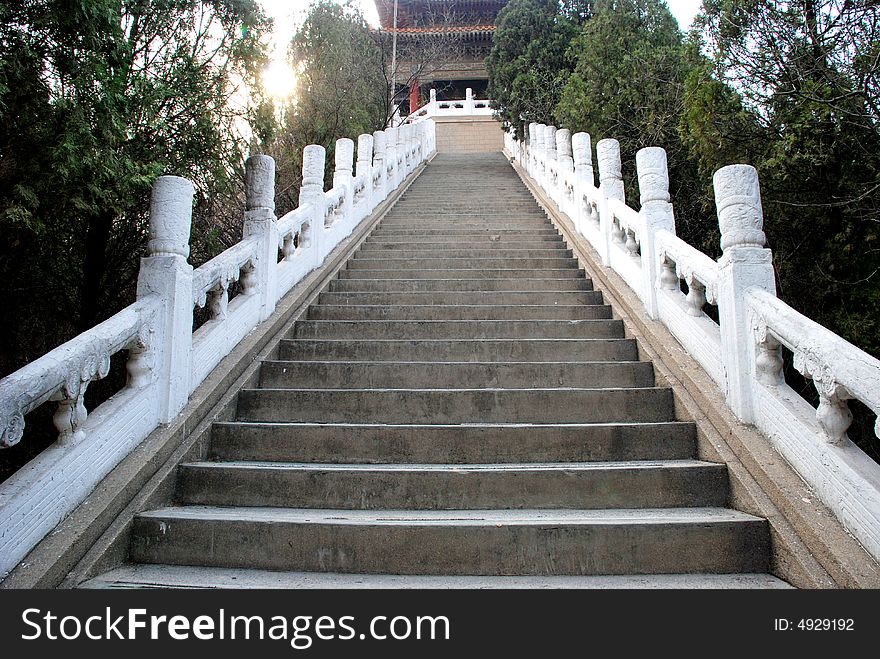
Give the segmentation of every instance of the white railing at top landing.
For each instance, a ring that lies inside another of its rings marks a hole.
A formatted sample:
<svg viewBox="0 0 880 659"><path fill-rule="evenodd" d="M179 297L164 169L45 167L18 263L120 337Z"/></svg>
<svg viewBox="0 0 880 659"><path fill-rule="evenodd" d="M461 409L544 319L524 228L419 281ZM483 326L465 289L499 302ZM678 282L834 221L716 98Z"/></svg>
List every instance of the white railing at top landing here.
<svg viewBox="0 0 880 659"><path fill-rule="evenodd" d="M191 393L249 332L272 314L278 301L309 272L322 264L330 252L426 158L435 152L435 128L432 120L358 136L356 163L351 139L336 141L333 187L324 191L325 149L316 145L305 146L299 208L277 219L274 213L275 163L269 156L252 156L247 163L243 240L195 270L187 262L194 187L184 178L161 176L153 187L148 254L141 262L136 300L131 306L0 381L0 447L12 446L22 439L25 415L47 401L58 403L54 418L59 440L0 486L0 579L83 499L105 475L155 428L174 419L185 406ZM127 349L127 387L93 410L85 409L83 397L90 383L108 374L111 355ZM193 333L193 308L207 306L210 319ZM229 285L237 280L240 294L229 300Z"/></svg>
<svg viewBox="0 0 880 659"><path fill-rule="evenodd" d="M437 100L435 89L431 89L429 102L409 115L403 123L417 123L426 119L438 117L493 116L494 112L491 106L492 101L484 99L476 99L471 88L467 88L465 99Z"/></svg>
<svg viewBox="0 0 880 659"><path fill-rule="evenodd" d="M713 176L723 254L717 262L676 237L665 151L656 147L639 150L636 159L641 208L637 211L625 205L619 142L603 138L596 146L600 185L594 182L590 135L532 123L526 141L518 141L511 132L505 136L505 153L517 162L597 251L602 265L615 271L640 298L649 317L663 323L722 390L730 407L742 422L755 425L875 558L880 558L880 468L849 440L846 432L853 418L846 401L854 398L880 413L880 362L777 299L771 253L766 247L758 179L754 168L744 165L725 166ZM815 410L782 380L781 345L794 352L794 366L815 384L821 404ZM718 325L703 311L706 304L717 305ZM680 280L687 282L688 295L681 292ZM874 432L880 434L880 420Z"/></svg>

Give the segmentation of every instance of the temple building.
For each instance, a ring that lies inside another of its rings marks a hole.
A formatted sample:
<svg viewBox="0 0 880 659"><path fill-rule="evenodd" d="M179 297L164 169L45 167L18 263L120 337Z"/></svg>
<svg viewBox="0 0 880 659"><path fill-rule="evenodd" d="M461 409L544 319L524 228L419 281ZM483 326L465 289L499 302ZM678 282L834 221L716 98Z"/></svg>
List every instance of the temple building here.
<svg viewBox="0 0 880 659"><path fill-rule="evenodd" d="M485 60L490 51L498 12L507 4L507 0L374 0L378 11L381 29L385 36L385 47L390 54L396 42L396 66L393 73L403 114L415 110L426 102L430 88L436 89L438 100L464 98L466 89L471 88L477 98L486 98L488 79ZM408 94L401 92L408 88Z"/></svg>

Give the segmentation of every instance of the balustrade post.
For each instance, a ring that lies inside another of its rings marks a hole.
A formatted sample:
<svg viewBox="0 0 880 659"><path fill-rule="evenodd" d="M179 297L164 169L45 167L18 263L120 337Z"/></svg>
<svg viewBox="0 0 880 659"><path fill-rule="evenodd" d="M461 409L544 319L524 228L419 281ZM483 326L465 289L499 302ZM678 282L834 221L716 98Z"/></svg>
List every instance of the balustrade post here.
<svg viewBox="0 0 880 659"><path fill-rule="evenodd" d="M557 130L555 135L557 158L561 172L570 172L574 171L574 165L572 145L572 135L570 130L562 128Z"/></svg>
<svg viewBox="0 0 880 659"><path fill-rule="evenodd" d="M666 151L659 147L647 147L638 151L636 157L641 207L640 213L642 234L640 238L641 262L643 277L644 303L647 314L653 319L658 318L658 293L660 267L656 241L656 232L665 229L675 234L675 221L669 193L669 182Z"/></svg>
<svg viewBox="0 0 880 659"><path fill-rule="evenodd" d="M465 105L464 109L465 113L469 115L474 113L474 98L473 91L470 87L466 89Z"/></svg>
<svg viewBox="0 0 880 659"><path fill-rule="evenodd" d="M528 126L528 132L526 149L527 157L526 169L531 177L537 180L537 163L538 141L538 124L532 121Z"/></svg>
<svg viewBox="0 0 880 659"><path fill-rule="evenodd" d="M314 267L320 266L325 256L326 234L325 226L326 200L324 193L324 175L326 152L323 146L317 145L308 145L303 150L302 182L299 194L299 206L309 205L312 207L311 232L313 238L315 256Z"/></svg>
<svg viewBox="0 0 880 659"><path fill-rule="evenodd" d="M536 147L535 151L536 173L535 178L540 188L545 188L546 163L545 136L546 124L536 124Z"/></svg>
<svg viewBox="0 0 880 659"><path fill-rule="evenodd" d="M573 161L571 137L571 131L562 127L555 132L555 146L557 162L557 180L556 201L559 208L571 217L576 223L577 219L568 203L567 191L565 182L567 173L573 172Z"/></svg>
<svg viewBox="0 0 880 659"><path fill-rule="evenodd" d="M401 129L404 147L404 160L405 164L404 173L401 178L405 179L414 168L413 151L413 140L412 138L413 124L405 124Z"/></svg>
<svg viewBox="0 0 880 659"><path fill-rule="evenodd" d="M408 133L409 127L406 123L397 127L397 144L398 160L401 164L398 173L398 183L406 178L408 174L409 162L409 156Z"/></svg>
<svg viewBox="0 0 880 659"><path fill-rule="evenodd" d="M372 163L374 139L372 134L361 134L358 138L357 152L356 175L361 181L364 187L362 193L361 206L364 210L358 220L370 214L375 207L375 203L373 193L373 167Z"/></svg>
<svg viewBox="0 0 880 659"><path fill-rule="evenodd" d="M253 264L252 276L260 299L260 321L265 320L272 314L275 308L277 295L277 256L279 240L275 212L275 160L268 155L255 155L247 159L245 185L246 191L246 207L243 230L243 239L256 238L259 242L257 253L257 262Z"/></svg>
<svg viewBox="0 0 880 659"><path fill-rule="evenodd" d="M386 143L386 196L396 189L399 183L397 143L398 141L398 128L390 127L385 129Z"/></svg>
<svg viewBox="0 0 880 659"><path fill-rule="evenodd" d="M556 126L545 126L544 133L545 161L545 190L550 198L556 201L558 197L557 193L558 187L558 168L556 146L555 135L557 131Z"/></svg>
<svg viewBox="0 0 880 659"><path fill-rule="evenodd" d="M372 166L373 172L373 193L374 207L383 201L387 196L386 171L386 159L387 139L384 131L375 131L373 134L373 162Z"/></svg>
<svg viewBox="0 0 880 659"><path fill-rule="evenodd" d="M591 144L591 139L589 134L585 132L577 132L572 137L573 164L575 175L575 211L576 215L574 219L578 232L583 233L585 224L593 219L594 207L589 203L585 208L583 198L588 189L594 188L594 175L592 163ZM598 220L598 208L595 208L596 219Z"/></svg>
<svg viewBox="0 0 880 659"><path fill-rule="evenodd" d="M728 404L741 421L752 424L755 420L752 383L755 372L756 348L745 296L749 288L757 287L776 295L774 270L771 251L765 247L766 239L763 229L763 216L757 171L749 165L731 165L718 170L713 178L716 203L721 233L721 245L723 253L719 260L717 296L721 338L721 354L726 374L726 395Z"/></svg>
<svg viewBox="0 0 880 659"><path fill-rule="evenodd" d="M430 134L430 127L433 122L430 118L420 123L420 137L422 145L421 162L425 161L429 158L431 153Z"/></svg>
<svg viewBox="0 0 880 659"><path fill-rule="evenodd" d="M600 232L599 251L603 265L610 267L612 220L608 203L612 199L625 202L625 196L619 143L616 139L606 138L597 142L597 160L599 171L600 189L599 200L599 228Z"/></svg>
<svg viewBox="0 0 880 659"><path fill-rule="evenodd" d="M353 174L354 142L348 138L341 138L336 141L334 155L334 163L333 186L341 186L345 188L345 193L342 214L342 221L351 225L353 214Z"/></svg>
<svg viewBox="0 0 880 659"><path fill-rule="evenodd" d="M437 92L435 88L431 88L429 91L429 102L430 106L428 116L436 116L437 112Z"/></svg>
<svg viewBox="0 0 880 659"><path fill-rule="evenodd" d="M433 155L436 151L436 122L432 120L429 120L427 129L429 141L430 148L429 155Z"/></svg>
<svg viewBox="0 0 880 659"><path fill-rule="evenodd" d="M188 262L194 188L189 180L174 176L161 176L153 185L150 212L148 255L141 260L137 286L137 299L155 295L161 302L161 310L155 326L156 335L152 341L154 356L152 362L159 398L159 422L166 423L172 421L186 405L190 392L190 377L193 323L193 268Z"/></svg>

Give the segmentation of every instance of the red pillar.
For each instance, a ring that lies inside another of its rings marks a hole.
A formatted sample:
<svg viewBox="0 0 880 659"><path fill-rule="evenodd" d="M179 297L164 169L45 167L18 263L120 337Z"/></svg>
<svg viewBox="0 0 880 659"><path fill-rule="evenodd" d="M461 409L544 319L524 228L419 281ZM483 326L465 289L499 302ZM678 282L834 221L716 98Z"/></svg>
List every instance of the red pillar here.
<svg viewBox="0 0 880 659"><path fill-rule="evenodd" d="M410 113L414 112L421 107L420 101L419 86L419 82L417 78L414 78L411 83L410 86L409 98L410 102Z"/></svg>

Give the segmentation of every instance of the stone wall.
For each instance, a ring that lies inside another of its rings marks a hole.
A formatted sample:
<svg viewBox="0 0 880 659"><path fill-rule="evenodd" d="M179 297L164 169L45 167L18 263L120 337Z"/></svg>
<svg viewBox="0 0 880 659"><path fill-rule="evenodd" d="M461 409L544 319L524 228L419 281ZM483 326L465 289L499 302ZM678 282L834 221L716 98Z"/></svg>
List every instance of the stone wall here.
<svg viewBox="0 0 880 659"><path fill-rule="evenodd" d="M491 117L472 116L468 117L436 117L436 145L438 153L451 152L500 152L503 148L503 133L500 122Z"/></svg>

